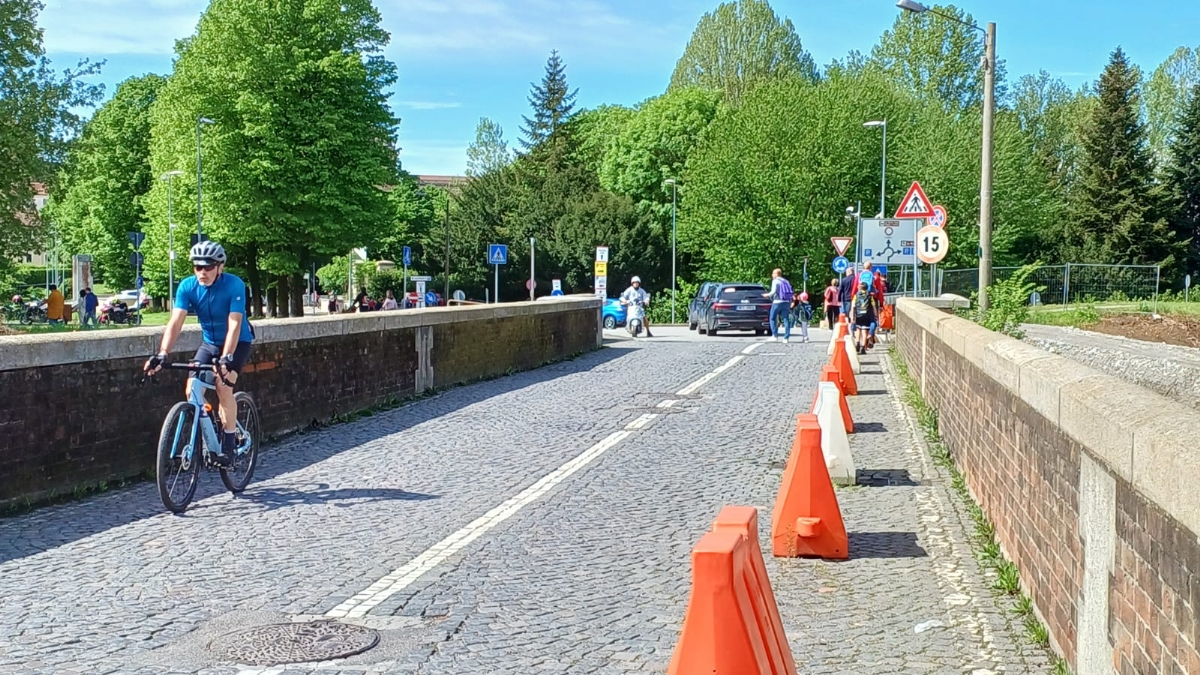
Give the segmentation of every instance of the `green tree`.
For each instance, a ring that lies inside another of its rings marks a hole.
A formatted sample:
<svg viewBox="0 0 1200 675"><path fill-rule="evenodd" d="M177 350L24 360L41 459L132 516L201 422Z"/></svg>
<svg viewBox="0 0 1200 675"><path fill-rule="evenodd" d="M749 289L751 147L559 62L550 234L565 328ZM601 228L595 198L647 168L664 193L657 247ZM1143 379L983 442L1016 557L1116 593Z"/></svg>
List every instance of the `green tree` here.
<svg viewBox="0 0 1200 675"><path fill-rule="evenodd" d="M1158 165L1166 165L1172 158L1170 147L1176 125L1188 104L1189 96L1195 84L1200 83L1200 47L1192 48L1180 47L1156 68L1145 87L1145 109L1148 132L1148 143L1151 154Z"/></svg>
<svg viewBox="0 0 1200 675"><path fill-rule="evenodd" d="M59 185L60 197L55 197L49 211L63 239L73 252L92 255L97 276L111 286L132 287L136 275L128 260L131 247L126 234L131 231L143 231L148 221L142 202L154 181L149 160L150 108L167 79L156 74L127 79L118 86L114 97L104 104L84 128L82 135L73 146Z"/></svg>
<svg viewBox="0 0 1200 675"><path fill-rule="evenodd" d="M152 164L156 174L174 168L189 172L177 186L180 195L196 186L185 179L195 175L197 120L202 116L215 122L204 129L203 184L205 234L223 243L233 256L233 265L246 271L251 286L268 292L268 304L277 290L281 301L274 308L284 316L300 309L301 272L319 257L345 252L370 240L373 233L389 228L396 214L384 187L395 182L398 163L395 146L396 121L387 104L387 90L396 80L396 67L381 55L389 36L380 27L380 15L369 0L214 0L201 19L195 36L180 43L174 73L153 107ZM148 203L154 224L165 221L166 185L156 183ZM147 240L153 254L147 260L162 259L166 232L152 228ZM150 270L161 292L162 268ZM197 216L195 210L186 208L178 219Z"/></svg>
<svg viewBox="0 0 1200 675"><path fill-rule="evenodd" d="M645 102L613 139L605 156L600 174L601 184L606 189L629 196L642 214L651 214L660 225L669 223L671 204L671 188L663 184L667 178L681 178L688 157L718 113L721 96L719 91L686 86Z"/></svg>
<svg viewBox="0 0 1200 675"><path fill-rule="evenodd" d="M786 19L782 22L766 0L730 0L701 18L672 75L669 90L695 86L722 91L729 103L736 105L756 86L763 82L798 77L813 81L817 79L816 67L810 55L805 51L791 21Z"/></svg>
<svg viewBox="0 0 1200 675"><path fill-rule="evenodd" d="M923 102L952 111L964 110L981 105L983 92L983 73L980 64L986 53L983 34L962 23L975 24L970 14L951 5L933 7L939 12L959 19L954 21L930 12L918 14L901 12L890 30L885 31L871 53L869 67L879 68L900 86L915 93ZM1004 74L1005 68L1003 60L997 63L995 78L997 100L1005 100Z"/></svg>
<svg viewBox="0 0 1200 675"><path fill-rule="evenodd" d="M1077 176L1082 155L1082 133L1085 121L1090 117L1096 99L1085 89L1073 92L1060 80L1052 77L1044 70L1035 75L1026 75L1019 80L1014 91L1014 109L1021 127L1029 136L1036 154L1053 178L1055 184L1068 193Z"/></svg>
<svg viewBox="0 0 1200 675"><path fill-rule="evenodd" d="M478 176L501 169L511 161L511 156L500 125L486 117L481 117L477 126L475 140L467 149L467 176Z"/></svg>
<svg viewBox="0 0 1200 675"><path fill-rule="evenodd" d="M1180 116L1173 134L1170 148L1172 160L1167 171L1167 184L1172 202L1171 215L1171 224L1177 240L1189 241L1188 251L1181 266L1185 274L1200 270L1200 82L1194 84L1187 104Z"/></svg>
<svg viewBox="0 0 1200 675"><path fill-rule="evenodd" d="M1176 239L1164 216L1164 195L1162 187L1154 181L1154 164L1147 145L1147 129L1141 118L1139 70L1129 63L1123 51L1117 47L1099 80L1098 103L1084 137L1085 158L1073 204L1072 241L1079 242L1078 254L1087 262L1142 264L1162 264L1170 273L1183 261L1185 244Z"/></svg>
<svg viewBox="0 0 1200 675"><path fill-rule="evenodd" d="M533 117L523 117L524 123L522 130L524 137L521 142L526 152L534 150L553 137L570 121L578 90L570 91L565 72L565 65L555 49L548 58L542 82L531 85L531 93L528 100L533 109Z"/></svg>
<svg viewBox="0 0 1200 675"><path fill-rule="evenodd" d="M40 247L47 235L38 225L34 205L33 181L52 182L57 166L62 162L70 140L81 126L81 117L74 111L93 104L102 93L102 87L87 85L86 78L97 73L100 66L83 61L75 69L56 74L52 70L43 48L43 34L36 19L44 4L36 0L5 0L0 6L0 272L11 265L11 261Z"/></svg>
<svg viewBox="0 0 1200 675"><path fill-rule="evenodd" d="M582 111L574 116L571 123L577 147L575 159L582 163L588 170L600 175L607 152L624 127L636 114L634 109L618 105L601 105L594 109Z"/></svg>

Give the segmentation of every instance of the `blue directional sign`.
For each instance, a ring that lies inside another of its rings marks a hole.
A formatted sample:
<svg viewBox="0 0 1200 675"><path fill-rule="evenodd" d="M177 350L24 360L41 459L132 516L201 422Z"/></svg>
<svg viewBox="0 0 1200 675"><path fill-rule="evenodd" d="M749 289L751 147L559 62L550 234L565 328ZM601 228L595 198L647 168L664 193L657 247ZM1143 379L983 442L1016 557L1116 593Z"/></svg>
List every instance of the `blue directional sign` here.
<svg viewBox="0 0 1200 675"><path fill-rule="evenodd" d="M403 265L407 267L411 265L411 248L408 246L403 246Z"/></svg>
<svg viewBox="0 0 1200 675"><path fill-rule="evenodd" d="M872 268L880 272L881 276L886 277L888 273L888 266L877 265Z"/></svg>
<svg viewBox="0 0 1200 675"><path fill-rule="evenodd" d="M552 291L551 295L554 296L560 296L564 295L563 291L560 289L556 289Z"/></svg>
<svg viewBox="0 0 1200 675"><path fill-rule="evenodd" d="M507 246L502 244L490 244L489 246L488 263L494 265L503 265L507 263Z"/></svg>
<svg viewBox="0 0 1200 675"><path fill-rule="evenodd" d="M428 291L425 295L425 303L427 307L432 307L438 305L438 301L436 293L432 291Z"/></svg>
<svg viewBox="0 0 1200 675"><path fill-rule="evenodd" d="M144 284L144 280L142 276L138 276L136 280L136 289L140 290L141 289L143 288Z"/></svg>
<svg viewBox="0 0 1200 675"><path fill-rule="evenodd" d="M849 260L844 256L838 256L833 260L832 269L839 275L843 274L850 265Z"/></svg>

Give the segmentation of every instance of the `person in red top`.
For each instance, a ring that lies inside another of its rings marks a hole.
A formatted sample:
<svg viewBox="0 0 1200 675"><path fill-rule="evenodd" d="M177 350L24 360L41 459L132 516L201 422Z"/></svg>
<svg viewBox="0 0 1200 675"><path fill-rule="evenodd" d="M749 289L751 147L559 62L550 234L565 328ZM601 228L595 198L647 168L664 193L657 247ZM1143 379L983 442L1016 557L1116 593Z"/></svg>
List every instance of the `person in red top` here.
<svg viewBox="0 0 1200 675"><path fill-rule="evenodd" d="M824 309L829 328L835 330L837 325L840 313L839 286L839 279L833 278L829 286L824 290Z"/></svg>

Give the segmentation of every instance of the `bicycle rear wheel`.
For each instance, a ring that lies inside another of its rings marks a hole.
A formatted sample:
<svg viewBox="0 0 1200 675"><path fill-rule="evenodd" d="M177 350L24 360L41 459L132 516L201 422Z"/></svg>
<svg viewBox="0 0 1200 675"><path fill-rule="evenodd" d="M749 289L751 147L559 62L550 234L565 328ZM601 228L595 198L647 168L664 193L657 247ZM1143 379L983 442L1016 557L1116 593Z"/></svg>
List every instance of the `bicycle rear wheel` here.
<svg viewBox="0 0 1200 675"><path fill-rule="evenodd" d="M236 392L235 401L237 405L238 450L232 467L220 469L220 476L227 489L234 494L242 492L252 479L257 462L257 456L261 434L257 407L251 395L246 392Z"/></svg>
<svg viewBox="0 0 1200 675"><path fill-rule="evenodd" d="M196 447L200 441L195 432L195 409L190 403L180 401L170 410L162 426L157 454L157 484L163 505L173 513L180 513L185 510L193 497L198 483L202 452L202 448Z"/></svg>

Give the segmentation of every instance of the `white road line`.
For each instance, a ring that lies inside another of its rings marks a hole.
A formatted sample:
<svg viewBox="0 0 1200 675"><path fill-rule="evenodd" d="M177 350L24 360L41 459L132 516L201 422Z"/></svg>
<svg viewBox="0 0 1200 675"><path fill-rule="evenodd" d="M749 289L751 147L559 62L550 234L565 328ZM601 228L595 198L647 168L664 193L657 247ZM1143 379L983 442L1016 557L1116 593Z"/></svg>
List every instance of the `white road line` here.
<svg viewBox="0 0 1200 675"><path fill-rule="evenodd" d="M751 354L765 343L759 342L750 345L744 349L741 353L747 355Z"/></svg>
<svg viewBox="0 0 1200 675"><path fill-rule="evenodd" d="M484 534L494 528L596 459L630 435L629 431L622 430L615 432L524 490L447 537L399 568L377 581L366 589L325 614L331 618L356 618L364 616L373 608L391 596L409 586L419 578Z"/></svg>
<svg viewBox="0 0 1200 675"><path fill-rule="evenodd" d="M448 536L400 567L375 582L359 593L327 612L325 617L335 619L353 619L365 617L370 611L388 598L408 587L421 577L506 520L560 484L659 416L655 413L645 413L627 425L624 429L613 433L524 490ZM689 395L741 361L761 342L748 348L678 392L679 397ZM669 408L680 401L668 398L656 405L660 408ZM243 675L274 675L274 671L242 671Z"/></svg>
<svg viewBox="0 0 1200 675"><path fill-rule="evenodd" d="M644 426L659 415L652 413L645 413L630 423L624 428L627 430L637 430L646 427Z"/></svg>

